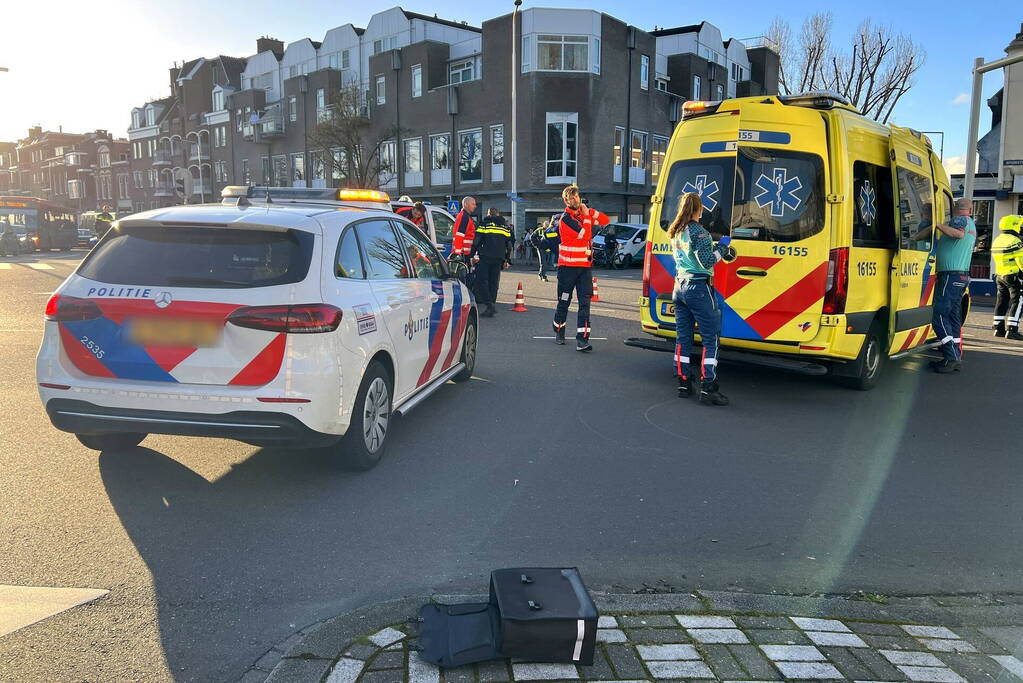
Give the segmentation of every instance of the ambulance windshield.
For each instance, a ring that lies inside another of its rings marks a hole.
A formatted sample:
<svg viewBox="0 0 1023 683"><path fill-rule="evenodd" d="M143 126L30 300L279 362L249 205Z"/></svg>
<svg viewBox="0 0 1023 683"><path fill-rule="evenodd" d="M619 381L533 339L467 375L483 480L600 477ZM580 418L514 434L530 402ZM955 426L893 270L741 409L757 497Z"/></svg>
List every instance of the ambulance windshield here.
<svg viewBox="0 0 1023 683"><path fill-rule="evenodd" d="M673 217L680 197L687 192L699 193L705 208L702 224L714 235L731 234L734 238L778 242L797 241L818 233L824 225L823 164L819 156L793 151L740 146L736 156L683 160L673 165L668 178L662 224L667 225Z"/></svg>

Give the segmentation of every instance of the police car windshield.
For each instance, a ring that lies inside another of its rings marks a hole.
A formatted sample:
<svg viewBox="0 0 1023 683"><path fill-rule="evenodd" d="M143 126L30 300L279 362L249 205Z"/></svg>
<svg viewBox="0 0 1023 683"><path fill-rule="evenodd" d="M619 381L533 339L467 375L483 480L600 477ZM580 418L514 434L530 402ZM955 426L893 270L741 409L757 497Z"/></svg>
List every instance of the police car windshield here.
<svg viewBox="0 0 1023 683"><path fill-rule="evenodd" d="M292 230L283 232L205 227L129 227L110 230L84 262L77 273L83 277L109 284L210 288L240 288L261 287L295 283L304 280L309 268L314 240L313 234Z"/></svg>
<svg viewBox="0 0 1023 683"><path fill-rule="evenodd" d="M677 161L671 168L665 194L662 224L666 227L674 217L680 197L686 192L699 193L706 209L701 223L712 233L718 235L731 234L734 238L781 242L797 241L818 233L824 225L823 163L819 156L806 153L754 147L740 146L736 156Z"/></svg>

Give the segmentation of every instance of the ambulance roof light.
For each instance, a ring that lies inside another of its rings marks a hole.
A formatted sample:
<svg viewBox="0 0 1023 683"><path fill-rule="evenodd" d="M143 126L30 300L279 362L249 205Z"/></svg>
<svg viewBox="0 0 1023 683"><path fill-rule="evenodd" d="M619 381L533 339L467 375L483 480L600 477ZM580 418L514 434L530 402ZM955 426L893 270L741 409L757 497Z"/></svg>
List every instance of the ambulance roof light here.
<svg viewBox="0 0 1023 683"><path fill-rule="evenodd" d="M821 109L831 109L836 105L842 105L848 107L852 106L849 100L839 93L829 90L822 90L818 91L811 91L789 95L779 95L778 98L783 104L790 104L804 106L808 106Z"/></svg>
<svg viewBox="0 0 1023 683"><path fill-rule="evenodd" d="M715 113L721 105L721 101L713 101L691 100L683 103L682 108L682 119L691 118L695 116L710 114Z"/></svg>

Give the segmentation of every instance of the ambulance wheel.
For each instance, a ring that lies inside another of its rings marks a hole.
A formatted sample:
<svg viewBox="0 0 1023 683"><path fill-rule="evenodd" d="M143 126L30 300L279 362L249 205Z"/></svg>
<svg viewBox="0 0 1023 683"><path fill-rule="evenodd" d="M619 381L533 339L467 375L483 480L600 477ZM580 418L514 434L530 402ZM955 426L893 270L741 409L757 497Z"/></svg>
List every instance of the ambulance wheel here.
<svg viewBox="0 0 1023 683"><path fill-rule="evenodd" d="M143 433L108 433L106 434L75 434L76 438L85 446L90 449L98 451L117 450L122 450L131 448L136 446L146 438L147 434Z"/></svg>
<svg viewBox="0 0 1023 683"><path fill-rule="evenodd" d="M847 386L854 389L864 391L872 389L877 383L882 373L887 357L885 346L886 335L884 325L879 321L875 321L869 330L858 357L854 363L854 372L851 376L842 378L843 383Z"/></svg>
<svg viewBox="0 0 1023 683"><path fill-rule="evenodd" d="M465 368L451 378L456 382L464 382L470 379L474 371L477 353L478 335L476 321L475 317L470 317L464 335L462 354L460 360L465 364Z"/></svg>
<svg viewBox="0 0 1023 683"><path fill-rule="evenodd" d="M370 470L378 464L384 454L391 418L391 379L386 369L378 361L373 361L368 366L357 394L352 421L346 434L335 447L344 465L354 470L363 471Z"/></svg>

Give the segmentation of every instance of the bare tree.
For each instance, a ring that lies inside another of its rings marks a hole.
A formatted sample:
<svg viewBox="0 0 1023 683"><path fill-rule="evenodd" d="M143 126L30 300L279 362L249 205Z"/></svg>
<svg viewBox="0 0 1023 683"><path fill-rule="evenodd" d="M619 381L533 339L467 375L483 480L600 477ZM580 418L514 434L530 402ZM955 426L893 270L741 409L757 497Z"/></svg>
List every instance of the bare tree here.
<svg viewBox="0 0 1023 683"><path fill-rule="evenodd" d="M320 117L316 126L306 135L309 148L323 150L325 170L333 177L338 177L345 187L374 189L379 187L381 175L396 172L395 159L384 148L384 142L396 139L397 129L393 127L382 130L373 128L368 113L368 104L358 85L353 83L333 92L327 109Z"/></svg>
<svg viewBox="0 0 1023 683"><path fill-rule="evenodd" d="M875 25L869 18L862 21L851 38L848 51L836 49L831 42L832 18L830 13L815 13L804 20L797 43L793 45L791 27L783 18L776 18L767 30L767 36L777 44L780 54L779 88L783 94L820 90L832 90L844 96L865 115L884 123L889 120L898 102L914 85L914 75L924 64L926 57L924 49L905 34L895 34L890 26Z"/></svg>

